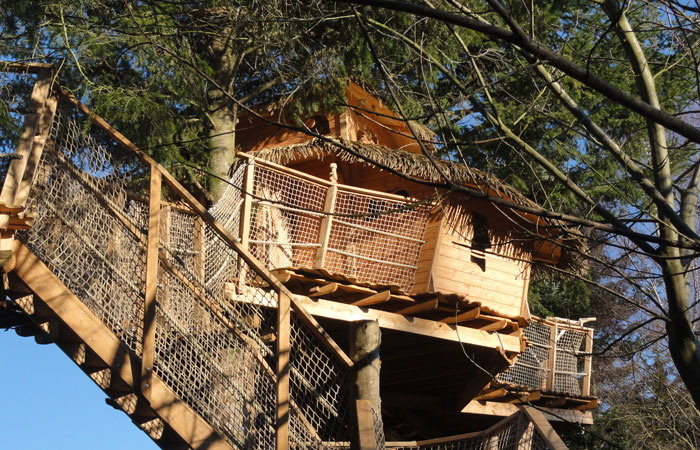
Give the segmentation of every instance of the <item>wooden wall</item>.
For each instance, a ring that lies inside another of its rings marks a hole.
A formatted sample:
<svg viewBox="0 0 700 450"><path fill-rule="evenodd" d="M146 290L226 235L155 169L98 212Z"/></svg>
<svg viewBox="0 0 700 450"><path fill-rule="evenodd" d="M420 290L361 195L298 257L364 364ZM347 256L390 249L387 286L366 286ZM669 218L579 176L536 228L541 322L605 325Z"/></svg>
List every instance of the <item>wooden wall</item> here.
<svg viewBox="0 0 700 450"><path fill-rule="evenodd" d="M464 230L457 231L446 221L442 219L437 238L437 249L434 254L430 270L427 289L439 292L467 295L469 300L480 302L485 313L490 309L494 313L513 318L520 317L526 299L529 282L529 263L492 253L511 253L503 244L484 253L476 252L471 249L471 234L465 235Z"/></svg>

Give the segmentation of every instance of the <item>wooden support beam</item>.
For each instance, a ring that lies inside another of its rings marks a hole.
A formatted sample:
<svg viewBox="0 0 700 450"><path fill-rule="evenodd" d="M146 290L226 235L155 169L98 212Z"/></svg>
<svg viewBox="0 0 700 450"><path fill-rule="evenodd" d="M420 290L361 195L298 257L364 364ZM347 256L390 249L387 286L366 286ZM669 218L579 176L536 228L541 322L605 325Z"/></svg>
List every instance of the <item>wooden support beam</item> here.
<svg viewBox="0 0 700 450"><path fill-rule="evenodd" d="M546 401L545 404L548 407L553 408L557 408L563 406L567 403L567 401L566 397L561 397Z"/></svg>
<svg viewBox="0 0 700 450"><path fill-rule="evenodd" d="M294 272L291 271L287 269L279 269L277 270L273 270L272 273L281 283L285 283L292 279Z"/></svg>
<svg viewBox="0 0 700 450"><path fill-rule="evenodd" d="M372 414L372 406L369 400L356 399L357 428L357 445L355 448L358 450L376 450L377 448L376 438L374 430L374 424Z"/></svg>
<svg viewBox="0 0 700 450"><path fill-rule="evenodd" d="M147 399L150 395L155 349L155 323L159 260L159 249L161 221L161 189L162 177L160 172L155 167L151 165L150 178L149 205L149 223L147 243L146 268L145 296L143 316L143 332L141 374L141 392Z"/></svg>
<svg viewBox="0 0 700 450"><path fill-rule="evenodd" d="M420 335L482 347L492 349L500 347L507 353L511 354L520 353L520 337L504 335L497 336L494 334L457 325L450 325L430 320L413 317L408 317L394 313L372 309L365 309L355 306L331 301L300 296L296 296L297 302L312 315L348 322L363 320L377 320L382 328Z"/></svg>
<svg viewBox="0 0 700 450"><path fill-rule="evenodd" d="M289 447L289 429L290 417L289 413L290 405L289 383L290 379L290 344L291 318L290 297L285 293L279 293L277 324L277 337L276 406L276 422L275 445L275 450L287 450Z"/></svg>
<svg viewBox="0 0 700 450"><path fill-rule="evenodd" d="M548 343L550 347L548 351L547 370L548 368L547 376L544 381L545 383L544 390L549 392L553 391L554 384L555 380L556 360L556 343L558 331L557 323L551 324L549 341Z"/></svg>
<svg viewBox="0 0 700 450"><path fill-rule="evenodd" d="M391 290L385 290L356 301L350 303L355 306L362 307L370 306L387 302L391 296Z"/></svg>
<svg viewBox="0 0 700 450"><path fill-rule="evenodd" d="M500 389L493 390L475 397L474 400L478 401L482 401L503 397L507 395L508 395L508 391L504 388L500 388Z"/></svg>
<svg viewBox="0 0 700 450"><path fill-rule="evenodd" d="M599 399L595 398L590 400L586 403L579 406L574 407L573 409L579 411L583 411L597 408L599 405Z"/></svg>
<svg viewBox="0 0 700 450"><path fill-rule="evenodd" d="M479 306L469 310L452 317L447 317L439 321L441 322L449 324L465 322L473 320L478 319L480 314L480 310Z"/></svg>
<svg viewBox="0 0 700 450"><path fill-rule="evenodd" d="M310 297L319 297L331 294L335 292L339 286L337 282L332 282L325 285L312 287L310 290Z"/></svg>
<svg viewBox="0 0 700 450"><path fill-rule="evenodd" d="M490 401L481 402L474 400L467 404L461 411L462 413L503 417L507 417L519 411L519 406L513 404ZM584 425L593 425L593 420L592 413L565 409L545 408L541 408L548 421L564 421Z"/></svg>
<svg viewBox="0 0 700 450"><path fill-rule="evenodd" d="M508 326L509 322L508 320L504 319L496 321L495 321L481 327L479 328L483 331L488 331L486 332L495 331L499 331L504 329Z"/></svg>
<svg viewBox="0 0 700 450"><path fill-rule="evenodd" d="M439 301L437 297L420 303L418 304L409 306L396 311L396 314L406 315L415 314L431 311L436 309Z"/></svg>
<svg viewBox="0 0 700 450"><path fill-rule="evenodd" d="M28 113L24 115L23 130L14 153L21 158L11 160L0 194L0 202L14 207L24 207L34 174L51 126L57 103L55 97L48 101L54 72L51 68L45 68L37 71L37 80L34 85L28 107ZM6 214L0 214L0 231L6 231L10 223L10 216Z"/></svg>
<svg viewBox="0 0 700 450"><path fill-rule="evenodd" d="M527 416L534 425L536 431L547 443L550 450L568 450L568 447L564 443L543 414L536 408L520 406L521 409Z"/></svg>
<svg viewBox="0 0 700 450"><path fill-rule="evenodd" d="M513 394L513 399L507 401L507 403L515 404L519 404L529 402L533 402L539 400L542 396L541 391L535 391L531 392L518 392L517 394Z"/></svg>

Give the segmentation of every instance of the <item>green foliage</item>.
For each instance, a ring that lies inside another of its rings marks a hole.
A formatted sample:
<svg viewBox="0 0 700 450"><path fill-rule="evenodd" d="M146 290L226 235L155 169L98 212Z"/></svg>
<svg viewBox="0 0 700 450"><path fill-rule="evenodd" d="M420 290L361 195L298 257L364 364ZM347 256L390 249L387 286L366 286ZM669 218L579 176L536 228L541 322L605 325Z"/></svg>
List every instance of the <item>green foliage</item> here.
<svg viewBox="0 0 700 450"><path fill-rule="evenodd" d="M575 319L594 316L592 309L590 297L591 293L586 283L578 279L565 279L554 281L536 281L531 283L528 299L532 313L541 317L561 317Z"/></svg>

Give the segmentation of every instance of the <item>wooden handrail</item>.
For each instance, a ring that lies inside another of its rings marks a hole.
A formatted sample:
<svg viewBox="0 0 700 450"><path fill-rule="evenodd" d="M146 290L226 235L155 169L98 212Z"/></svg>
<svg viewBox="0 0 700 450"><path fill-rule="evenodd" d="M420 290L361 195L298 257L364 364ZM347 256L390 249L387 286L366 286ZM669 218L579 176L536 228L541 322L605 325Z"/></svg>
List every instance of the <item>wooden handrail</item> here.
<svg viewBox="0 0 700 450"><path fill-rule="evenodd" d="M333 183L328 180L318 177L269 161L257 157L248 153L240 152L236 156L240 158L255 162L257 164L286 175L299 179L304 180L326 187L330 187ZM417 201L417 199L409 198L400 195L377 191L344 184L337 184L339 191L348 192L394 201L406 202Z"/></svg>

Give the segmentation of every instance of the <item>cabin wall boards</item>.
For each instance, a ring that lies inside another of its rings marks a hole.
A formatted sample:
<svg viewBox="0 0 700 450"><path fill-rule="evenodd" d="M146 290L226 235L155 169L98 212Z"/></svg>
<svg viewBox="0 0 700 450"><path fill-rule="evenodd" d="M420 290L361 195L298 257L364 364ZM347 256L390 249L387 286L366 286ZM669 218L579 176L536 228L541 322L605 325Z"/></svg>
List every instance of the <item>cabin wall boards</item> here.
<svg viewBox="0 0 700 450"><path fill-rule="evenodd" d="M469 301L480 302L483 310L512 318L520 317L526 297L529 280L529 263L503 256L499 250L483 251L476 249L471 235L467 235L462 231L457 230L449 224L449 220L443 218L439 229L428 279L429 289L439 292L466 295ZM420 271L417 276L425 276L425 272ZM432 249L428 247L425 252L430 253Z"/></svg>

